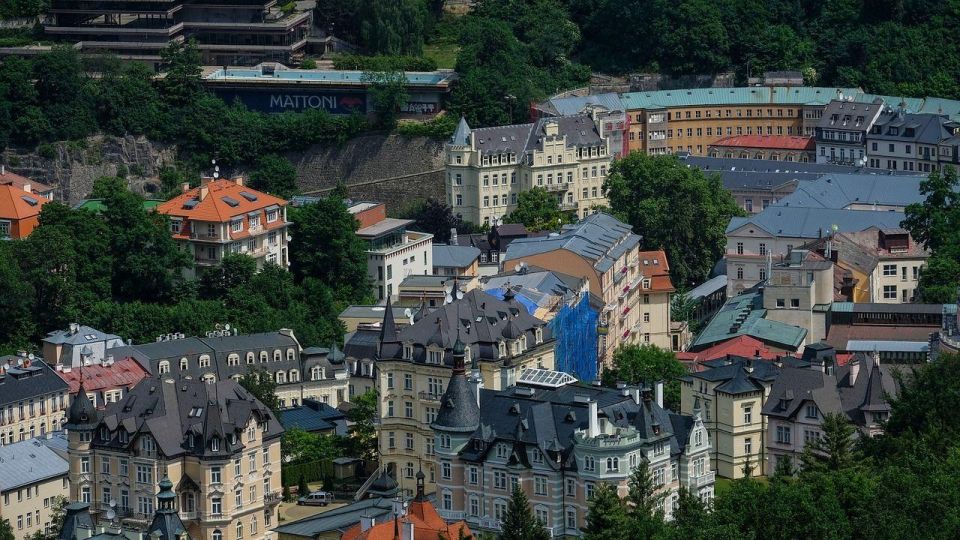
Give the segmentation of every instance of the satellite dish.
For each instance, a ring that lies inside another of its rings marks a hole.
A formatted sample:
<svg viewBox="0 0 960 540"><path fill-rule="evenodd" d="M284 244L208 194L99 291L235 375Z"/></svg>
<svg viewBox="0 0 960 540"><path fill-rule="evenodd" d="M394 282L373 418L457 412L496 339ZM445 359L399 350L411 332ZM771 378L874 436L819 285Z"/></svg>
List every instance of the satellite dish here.
<svg viewBox="0 0 960 540"><path fill-rule="evenodd" d="M412 311L409 307L404 310L404 314L406 317L410 317L412 315Z"/></svg>
<svg viewBox="0 0 960 540"><path fill-rule="evenodd" d="M444 288L445 293L449 296L453 289L453 286L451 285L445 285Z"/></svg>
<svg viewBox="0 0 960 540"><path fill-rule="evenodd" d="M448 293L445 297L445 303L450 304L453 300L452 296Z"/></svg>
<svg viewBox="0 0 960 540"><path fill-rule="evenodd" d="M224 330L229 331L231 329L231 325L229 324L224 324Z"/></svg>
<svg viewBox="0 0 960 540"><path fill-rule="evenodd" d="M456 292L456 297L458 300L463 298L463 293L462 291L458 289Z"/></svg>
<svg viewBox="0 0 960 540"><path fill-rule="evenodd" d="M519 263L514 266L514 271L519 273L522 268L522 265Z"/></svg>
<svg viewBox="0 0 960 540"><path fill-rule="evenodd" d="M116 512L112 507L107 511L106 516L107 520L112 521L116 518Z"/></svg>
<svg viewBox="0 0 960 540"><path fill-rule="evenodd" d="M33 353L29 353L31 354L28 354L28 359L32 361L33 360L35 359L35 355Z"/></svg>

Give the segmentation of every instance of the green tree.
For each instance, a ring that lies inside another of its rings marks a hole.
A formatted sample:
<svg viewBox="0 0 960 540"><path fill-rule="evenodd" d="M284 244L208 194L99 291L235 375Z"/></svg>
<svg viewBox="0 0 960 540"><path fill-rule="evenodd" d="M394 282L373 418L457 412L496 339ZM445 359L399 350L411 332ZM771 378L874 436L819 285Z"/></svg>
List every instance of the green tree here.
<svg viewBox="0 0 960 540"><path fill-rule="evenodd" d="M614 487L607 483L602 482L597 484L592 497L588 503L588 510L586 522L586 526L583 530L585 540L620 540L627 529L627 518L625 508Z"/></svg>
<svg viewBox="0 0 960 540"><path fill-rule="evenodd" d="M9 522L9 520L4 518L5 519L0 520L0 540L15 540L15 535L12 527Z"/></svg>
<svg viewBox="0 0 960 540"><path fill-rule="evenodd" d="M236 254L230 253L225 255L218 266L205 269L200 273L199 288L202 295L207 298L223 298L234 288L241 287L249 283L257 271L256 260L244 254Z"/></svg>
<svg viewBox="0 0 960 540"><path fill-rule="evenodd" d="M160 87L163 98L169 104L175 106L182 106L194 103L203 92L201 58L195 41L190 40L183 42L172 42L160 52L166 76L162 79Z"/></svg>
<svg viewBox="0 0 960 540"><path fill-rule="evenodd" d="M378 398L376 391L370 390L352 400L353 407L347 412L347 417L352 423L349 429L349 436L347 440L347 446L350 455L369 461L375 461L378 455L376 421Z"/></svg>
<svg viewBox="0 0 960 540"><path fill-rule="evenodd" d="M373 102L373 106L378 127L385 129L393 129L396 125L398 116L401 109L409 99L409 95L406 89L407 83L406 75L401 71L365 72L361 79L369 84L369 94Z"/></svg>
<svg viewBox="0 0 960 540"><path fill-rule="evenodd" d="M300 497L308 495L310 493L310 489L308 484L303 475L300 475L298 482L298 496Z"/></svg>
<svg viewBox="0 0 960 540"><path fill-rule="evenodd" d="M828 413L823 415L823 419L821 425L822 435L805 445L801 459L803 472L810 472L826 470L837 471L855 465L857 454L854 450L854 437L855 429L844 413Z"/></svg>
<svg viewBox="0 0 960 540"><path fill-rule="evenodd" d="M463 227L463 221L454 215L451 207L441 200L430 197L424 201L420 202L412 209L404 213L407 218L415 220L413 227L416 230L432 234L434 243L449 243L451 234L451 230Z"/></svg>
<svg viewBox="0 0 960 540"><path fill-rule="evenodd" d="M116 135L139 134L150 133L166 120L162 116L160 96L152 82L153 71L143 63L123 63L118 58L103 62L103 67L97 86L98 90L95 100L97 119L100 128Z"/></svg>
<svg viewBox="0 0 960 540"><path fill-rule="evenodd" d="M523 490L518 485L513 491L511 499L508 505L506 514L501 524L501 532L498 540L548 540L550 535L539 520L535 518L531 510L529 502Z"/></svg>
<svg viewBox="0 0 960 540"><path fill-rule="evenodd" d="M625 382L629 384L644 384L651 385L659 381L664 381L664 406L675 410L679 409L680 395L679 377L686 375L687 371L677 359L674 353L651 344L637 345L628 344L618 347L613 356L612 368L606 368L602 374L602 379L606 385L611 386L618 382Z"/></svg>
<svg viewBox="0 0 960 540"><path fill-rule="evenodd" d="M276 394L277 384L273 378L271 373L264 369L259 368L249 370L240 377L239 384L257 399L272 411L277 414L280 409L280 401Z"/></svg>
<svg viewBox="0 0 960 540"><path fill-rule="evenodd" d="M355 234L358 224L353 215L349 213L342 199L331 196L303 207L288 209L288 216L292 220L290 250L291 270L299 281L312 276L331 288L336 300L346 302L359 302L370 295L370 283L367 274L367 262L364 242Z"/></svg>
<svg viewBox="0 0 960 540"><path fill-rule="evenodd" d="M34 293L31 283L26 280L20 268L15 249L11 242L1 242L0 248L0 302L6 315L0 319L0 347L7 348L6 354L14 352L8 349L25 348L32 343L32 337L38 333L34 323L33 302Z"/></svg>
<svg viewBox="0 0 960 540"><path fill-rule="evenodd" d="M64 45L57 45L48 54L40 55L33 63L35 82L39 105L50 128L49 136L57 140L82 138L94 132L97 128L93 107L92 86L81 63L79 52L72 47Z"/></svg>
<svg viewBox="0 0 960 540"><path fill-rule="evenodd" d="M504 218L505 223L523 223L528 230L535 231L558 229L562 224L573 222L573 217L568 213L561 211L557 197L541 187L535 187L519 194L516 209Z"/></svg>
<svg viewBox="0 0 960 540"><path fill-rule="evenodd" d="M398 0L390 2L384 2L377 0L357 0L358 5L354 15L359 21L359 45L368 52L379 54L408 54L419 55L422 51L427 12L424 0Z"/></svg>
<svg viewBox="0 0 960 540"><path fill-rule="evenodd" d="M627 514L629 518L630 534L631 538L652 538L663 528L663 503L665 496L655 482L646 459L641 459L639 465L632 471L628 481L629 488Z"/></svg>
<svg viewBox="0 0 960 540"><path fill-rule="evenodd" d="M675 286L692 286L706 278L716 261L723 256L726 242L725 231L731 217L743 215L729 191L724 188L718 175L707 176L697 168L689 168L674 156L649 156L639 151L613 163L604 185L614 213L643 235L644 249L664 249L669 260L671 277Z"/></svg>
<svg viewBox="0 0 960 540"><path fill-rule="evenodd" d="M300 428L293 428L285 431L281 443L283 455L286 463L295 464L313 462L332 459L342 455L342 448L343 442L339 436L328 434L318 434L307 432Z"/></svg>
<svg viewBox="0 0 960 540"><path fill-rule="evenodd" d="M270 154L260 158L256 168L250 173L251 186L257 189L287 200L299 191L297 183L297 170L287 159L275 154Z"/></svg>

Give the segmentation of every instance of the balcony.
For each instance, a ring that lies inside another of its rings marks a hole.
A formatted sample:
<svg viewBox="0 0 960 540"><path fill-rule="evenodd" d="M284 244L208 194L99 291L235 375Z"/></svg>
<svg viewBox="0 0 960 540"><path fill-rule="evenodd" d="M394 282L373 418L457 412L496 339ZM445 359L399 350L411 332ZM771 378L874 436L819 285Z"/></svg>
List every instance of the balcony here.
<svg viewBox="0 0 960 540"><path fill-rule="evenodd" d="M479 520L479 524L480 528L490 530L501 531L501 524L500 520L484 517Z"/></svg>
<svg viewBox="0 0 960 540"><path fill-rule="evenodd" d="M565 182L559 183L549 183L544 186L547 191L552 192L560 192L567 191L569 184Z"/></svg>
<svg viewBox="0 0 960 540"><path fill-rule="evenodd" d="M279 504L282 500L282 493L279 491L275 491L264 494L264 503L268 505L274 505Z"/></svg>
<svg viewBox="0 0 960 540"><path fill-rule="evenodd" d="M208 241L219 242L224 240L220 235L215 233L210 235L207 231L191 231L190 238L196 240Z"/></svg>
<svg viewBox="0 0 960 540"><path fill-rule="evenodd" d="M449 521L462 521L465 517L465 512L461 511L457 511L438 509L438 513L444 520Z"/></svg>
<svg viewBox="0 0 960 540"><path fill-rule="evenodd" d="M560 208L563 210L576 210L578 207L578 202L560 202Z"/></svg>
<svg viewBox="0 0 960 540"><path fill-rule="evenodd" d="M699 476L693 476L689 477L688 482L688 486L691 488L697 488L714 483L715 481L716 471L712 471Z"/></svg>
<svg viewBox="0 0 960 540"><path fill-rule="evenodd" d="M439 401L441 397L441 394L437 394L429 392L422 391L418 393L421 400L432 401Z"/></svg>

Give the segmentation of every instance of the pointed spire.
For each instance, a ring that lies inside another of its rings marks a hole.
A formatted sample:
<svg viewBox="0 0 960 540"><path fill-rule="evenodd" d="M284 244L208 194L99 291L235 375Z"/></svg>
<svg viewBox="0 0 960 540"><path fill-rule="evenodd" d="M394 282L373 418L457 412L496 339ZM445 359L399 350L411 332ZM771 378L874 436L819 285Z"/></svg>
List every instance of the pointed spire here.
<svg viewBox="0 0 960 540"><path fill-rule="evenodd" d="M461 116L456 129L451 138L451 145L467 145L469 142L469 137L471 130L464 116Z"/></svg>
<svg viewBox="0 0 960 540"><path fill-rule="evenodd" d="M416 475L416 501L421 501L425 500L425 476L422 470L422 461L419 464L419 469Z"/></svg>
<svg viewBox="0 0 960 540"><path fill-rule="evenodd" d="M452 351L454 363L453 370L454 375L460 374L461 375L465 373L465 344L461 341L458 330L457 338Z"/></svg>
<svg viewBox="0 0 960 540"><path fill-rule="evenodd" d="M67 424L64 426L69 430L87 430L92 429L99 421L99 414L95 407L86 394L83 383L82 374L77 396L70 405L67 416Z"/></svg>
<svg viewBox="0 0 960 540"><path fill-rule="evenodd" d="M397 331L397 327L395 322L390 297L387 300L383 322L382 322L380 339L381 343L391 343L396 341Z"/></svg>

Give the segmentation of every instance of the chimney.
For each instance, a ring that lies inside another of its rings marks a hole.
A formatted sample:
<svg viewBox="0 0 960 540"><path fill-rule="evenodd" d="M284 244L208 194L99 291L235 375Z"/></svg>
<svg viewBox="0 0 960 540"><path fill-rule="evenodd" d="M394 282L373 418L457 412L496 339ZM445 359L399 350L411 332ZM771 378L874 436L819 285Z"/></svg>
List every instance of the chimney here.
<svg viewBox="0 0 960 540"><path fill-rule="evenodd" d="M634 386L629 388L629 390L633 400L638 406L640 403L640 390L639 386Z"/></svg>
<svg viewBox="0 0 960 540"><path fill-rule="evenodd" d="M415 534L414 522L408 522L403 524L403 529L402 534L403 540L414 540Z"/></svg>
<svg viewBox="0 0 960 540"><path fill-rule="evenodd" d="M449 240L450 245L457 245L458 239L457 233L457 229L453 226L450 230L450 242Z"/></svg>
<svg viewBox="0 0 960 540"><path fill-rule="evenodd" d="M483 387L482 377L481 376L479 368L478 370L474 370L468 382L470 383L473 392L479 409L480 406L480 392Z"/></svg>
<svg viewBox="0 0 960 540"><path fill-rule="evenodd" d="M361 516L360 523L361 527L361 531L367 531L375 525L375 517Z"/></svg>
<svg viewBox="0 0 960 540"><path fill-rule="evenodd" d="M32 193L32 188L31 184L27 183L26 182L23 186L22 190L28 193Z"/></svg>
<svg viewBox="0 0 960 540"><path fill-rule="evenodd" d="M588 438L596 438L599 434L598 402L591 399L588 404Z"/></svg>
<svg viewBox="0 0 960 540"><path fill-rule="evenodd" d="M181 186L182 192L185 193L189 191L190 190L190 186L189 182L183 182Z"/></svg>
<svg viewBox="0 0 960 540"><path fill-rule="evenodd" d="M79 324L77 323L70 323L69 326L69 332L72 336L73 335L77 334L79 330Z"/></svg>
<svg viewBox="0 0 960 540"><path fill-rule="evenodd" d="M655 399L658 407L663 408L663 403L664 385L663 381L659 381L655 383Z"/></svg>
<svg viewBox="0 0 960 540"><path fill-rule="evenodd" d="M853 387L856 383L859 374L861 361L860 359L855 359L850 365L849 379L850 387Z"/></svg>
<svg viewBox="0 0 960 540"><path fill-rule="evenodd" d="M234 182L239 186L244 186L244 180L242 176L238 176L234 178Z"/></svg>
<svg viewBox="0 0 960 540"><path fill-rule="evenodd" d="M0 164L0 176L5 175L5 166L4 164Z"/></svg>
<svg viewBox="0 0 960 540"><path fill-rule="evenodd" d="M878 349L875 347L872 353L872 360L873 366L878 367L880 366L880 357Z"/></svg>

